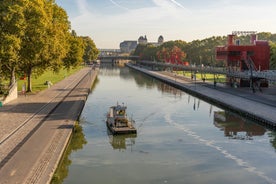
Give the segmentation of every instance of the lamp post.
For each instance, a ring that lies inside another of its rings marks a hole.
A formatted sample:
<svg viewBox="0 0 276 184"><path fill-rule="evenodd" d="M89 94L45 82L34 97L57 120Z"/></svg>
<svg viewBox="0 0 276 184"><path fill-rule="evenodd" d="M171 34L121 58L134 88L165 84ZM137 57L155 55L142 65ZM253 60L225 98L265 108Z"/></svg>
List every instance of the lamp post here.
<svg viewBox="0 0 276 184"><path fill-rule="evenodd" d="M194 74L195 86L196 89L196 75L197 71L195 69Z"/></svg>

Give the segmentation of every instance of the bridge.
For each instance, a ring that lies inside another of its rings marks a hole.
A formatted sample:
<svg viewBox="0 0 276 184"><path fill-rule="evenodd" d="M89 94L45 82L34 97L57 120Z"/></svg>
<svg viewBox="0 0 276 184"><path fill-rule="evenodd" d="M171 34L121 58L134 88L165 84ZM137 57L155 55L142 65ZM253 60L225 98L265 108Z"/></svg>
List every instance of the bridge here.
<svg viewBox="0 0 276 184"><path fill-rule="evenodd" d="M113 56L100 56L99 54L98 59L101 60L108 60L112 61L119 60L135 60L139 59L139 56L125 56L121 55L121 56L119 55L115 56L117 55Z"/></svg>
<svg viewBox="0 0 276 184"><path fill-rule="evenodd" d="M98 58L97 59L102 61L100 62L111 62L113 63L119 60L136 60L140 58L137 56L135 56L123 55L120 49L98 49L100 53L99 54Z"/></svg>
<svg viewBox="0 0 276 184"><path fill-rule="evenodd" d="M99 56L112 56L121 54L121 50L119 49L98 49L99 51Z"/></svg>
<svg viewBox="0 0 276 184"><path fill-rule="evenodd" d="M135 60L135 61L140 58L137 56L135 56L123 55L120 49L98 49L100 53L99 54L98 58L96 58L102 62L111 62L113 63L120 60Z"/></svg>

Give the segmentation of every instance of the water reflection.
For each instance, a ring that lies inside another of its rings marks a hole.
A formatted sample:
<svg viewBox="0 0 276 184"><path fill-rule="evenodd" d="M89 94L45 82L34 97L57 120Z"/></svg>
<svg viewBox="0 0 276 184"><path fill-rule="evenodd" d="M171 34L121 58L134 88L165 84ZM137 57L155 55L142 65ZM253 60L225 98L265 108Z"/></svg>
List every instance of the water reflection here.
<svg viewBox="0 0 276 184"><path fill-rule="evenodd" d="M204 183L208 184L227 183L276 183L275 170L276 159L275 152L271 145L276 146L276 133L267 131L262 127L234 115L206 102L142 74L129 69L110 65L110 68L102 68L99 75L100 83L87 100L82 116L87 123L84 127L88 145L71 155L72 162L68 176L63 182L67 184L84 183L130 183L134 184L147 183L155 184L164 183L178 184L183 183ZM138 132L137 137L128 137L128 135L114 136L108 133L103 118L108 106L115 101L127 102L131 112L135 112ZM242 141L247 139L254 139L249 141Z"/></svg>
<svg viewBox="0 0 276 184"><path fill-rule="evenodd" d="M276 150L276 132L272 131L274 132L269 132L268 134L270 138L270 142L275 150Z"/></svg>
<svg viewBox="0 0 276 184"><path fill-rule="evenodd" d="M159 85L158 84L157 89L163 93L167 94L171 94L174 95L175 98L177 98L181 99L182 95L185 94L184 92L175 88L164 83L158 83Z"/></svg>
<svg viewBox="0 0 276 184"><path fill-rule="evenodd" d="M255 136L262 136L265 134L266 130L265 128L255 123L250 122L227 111L218 111L214 112L214 125L218 128L219 128L223 131L225 136L231 138L231 139L248 140L252 140L254 135Z"/></svg>
<svg viewBox="0 0 276 184"><path fill-rule="evenodd" d="M124 151L125 150L128 148L132 151L132 149L135 143L135 139L137 136L136 134L132 134L118 135L113 135L107 128L107 134L109 138L109 141L114 150Z"/></svg>
<svg viewBox="0 0 276 184"><path fill-rule="evenodd" d="M192 106L193 104L193 109L194 111L199 110L201 100L197 98L190 95L188 95L188 104L190 104L191 100L191 96L193 99L193 103ZM210 107L210 115L212 111L212 104Z"/></svg>
<svg viewBox="0 0 276 184"><path fill-rule="evenodd" d="M100 67L100 75L103 76L118 76L118 75L123 79L133 79L133 77L134 76L130 75L130 72L127 67L122 66L122 65L107 63L102 63Z"/></svg>
<svg viewBox="0 0 276 184"><path fill-rule="evenodd" d="M68 173L69 169L68 169L72 162L69 158L70 154L74 151L76 151L83 148L83 144L84 146L87 142L83 133L83 131L82 126L81 126L77 123L74 128L74 130L72 134L72 137L68 146L63 156L63 158L56 171L52 179L51 184L59 184L63 183L63 181L68 175Z"/></svg>
<svg viewBox="0 0 276 184"><path fill-rule="evenodd" d="M142 88L145 87L148 89L153 89L155 88L165 94L171 94L175 96L177 98L181 98L182 95L185 94L184 92L171 86L161 82L153 78L146 75L142 75L140 72L130 69L129 68L120 66L115 64L113 65L109 63L103 63L103 65L101 65L100 75L105 76L120 76L120 78L127 80L134 79L134 80L137 85L137 86Z"/></svg>
<svg viewBox="0 0 276 184"><path fill-rule="evenodd" d="M158 87L156 86L161 83L155 81L157 81L157 80L153 78L146 75L141 75L141 73L133 70L131 69L129 69L129 73L134 77L134 80L138 87L142 88L145 87L148 89L152 89L156 87Z"/></svg>
<svg viewBox="0 0 276 184"><path fill-rule="evenodd" d="M90 92L91 94L92 92L96 87L98 84L99 86L100 81L97 75L95 79L95 80L91 87Z"/></svg>

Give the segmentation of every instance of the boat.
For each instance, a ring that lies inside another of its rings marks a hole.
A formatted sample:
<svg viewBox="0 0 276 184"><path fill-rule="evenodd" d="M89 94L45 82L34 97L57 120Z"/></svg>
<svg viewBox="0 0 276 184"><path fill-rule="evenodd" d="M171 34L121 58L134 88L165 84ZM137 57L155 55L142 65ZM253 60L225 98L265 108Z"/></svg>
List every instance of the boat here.
<svg viewBox="0 0 276 184"><path fill-rule="evenodd" d="M107 115L106 124L108 128L113 135L120 134L136 134L137 132L137 131L134 125L134 121L133 120L128 118L127 115L126 111L127 107L124 104L122 105L117 104L116 106L111 106Z"/></svg>

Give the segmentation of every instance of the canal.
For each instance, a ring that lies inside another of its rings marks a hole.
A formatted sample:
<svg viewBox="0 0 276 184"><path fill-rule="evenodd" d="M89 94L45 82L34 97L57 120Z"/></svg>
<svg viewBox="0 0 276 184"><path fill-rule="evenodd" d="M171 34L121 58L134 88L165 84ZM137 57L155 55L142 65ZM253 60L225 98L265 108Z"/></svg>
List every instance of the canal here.
<svg viewBox="0 0 276 184"><path fill-rule="evenodd" d="M219 108L140 73L128 68L107 66L101 68L96 84L88 98L80 119L81 132L71 140L73 145L61 167L65 168L62 174L64 178L62 183L69 184L81 183L110 184L120 184L124 183L139 184L159 184L163 183L174 184L204 183L208 184L231 183L255 184L276 183L275 167L276 163L276 133L246 119ZM128 115L135 120L138 132L137 136L115 136L109 135L105 123L105 117L109 107L118 103L126 104Z"/></svg>

